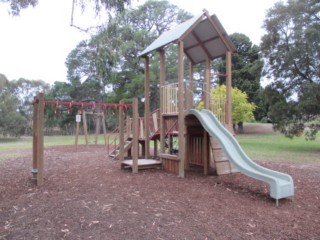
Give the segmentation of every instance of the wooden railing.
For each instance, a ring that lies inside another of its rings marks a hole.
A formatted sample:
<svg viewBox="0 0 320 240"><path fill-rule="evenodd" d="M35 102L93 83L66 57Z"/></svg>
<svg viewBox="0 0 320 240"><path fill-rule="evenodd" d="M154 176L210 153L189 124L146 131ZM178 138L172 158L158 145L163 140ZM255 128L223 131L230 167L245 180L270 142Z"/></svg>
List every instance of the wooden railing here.
<svg viewBox="0 0 320 240"><path fill-rule="evenodd" d="M171 83L173 84L169 84L162 87L162 91L161 91L163 102L163 113L166 114L174 114L178 113L178 83Z"/></svg>
<svg viewBox="0 0 320 240"><path fill-rule="evenodd" d="M222 124L225 124L226 122L225 116L226 102L226 98L222 96L221 97L215 98L215 100L214 101L212 97L210 97L210 109L215 115Z"/></svg>
<svg viewBox="0 0 320 240"><path fill-rule="evenodd" d="M112 131L112 133L108 135L107 142L108 142L107 147L108 152L109 154L112 153L117 150L118 147L120 142L119 141L120 130L118 126ZM124 128L124 139L132 138L132 122L131 118L126 118Z"/></svg>
<svg viewBox="0 0 320 240"><path fill-rule="evenodd" d="M161 91L163 102L163 114L177 114L178 112L178 83L172 83L162 87L162 91ZM225 108L226 100L225 96L222 96L218 98L216 97L214 102L212 95L212 91L210 94L210 105L209 109L214 113L221 123L225 124ZM199 96L199 93L195 95L195 89L188 88L187 91L188 91L188 95L192 98L195 96ZM199 103L199 99L197 103L193 98L192 105L193 103L192 107L197 108ZM194 84L194 88L197 86L195 85ZM198 84L197 87L199 87Z"/></svg>

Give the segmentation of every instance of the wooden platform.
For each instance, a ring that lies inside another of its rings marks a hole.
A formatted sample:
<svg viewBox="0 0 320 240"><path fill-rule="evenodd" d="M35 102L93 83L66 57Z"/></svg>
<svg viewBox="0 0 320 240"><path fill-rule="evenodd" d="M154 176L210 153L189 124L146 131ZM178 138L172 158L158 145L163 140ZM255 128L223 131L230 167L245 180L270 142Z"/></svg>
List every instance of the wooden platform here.
<svg viewBox="0 0 320 240"><path fill-rule="evenodd" d="M138 169L158 168L161 167L161 162L159 160L149 159L138 159ZM133 164L133 160L131 158L130 160L126 160L122 161L122 164L125 166L123 167L128 167L132 168Z"/></svg>

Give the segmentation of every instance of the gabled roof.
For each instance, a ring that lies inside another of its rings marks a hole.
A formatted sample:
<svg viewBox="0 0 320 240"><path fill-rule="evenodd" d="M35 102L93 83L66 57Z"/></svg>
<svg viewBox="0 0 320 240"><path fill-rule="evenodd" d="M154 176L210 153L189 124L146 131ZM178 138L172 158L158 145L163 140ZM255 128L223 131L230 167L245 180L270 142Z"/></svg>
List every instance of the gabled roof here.
<svg viewBox="0 0 320 240"><path fill-rule="evenodd" d="M215 15L210 16L206 10L202 14L192 18L173 29L164 33L160 36L139 55L140 57L144 57L153 51L158 50L173 42L177 43L180 41L184 41L184 52L192 63L195 64L206 61L207 57L211 60L225 55L226 51L234 52L236 48L232 42L218 19Z"/></svg>

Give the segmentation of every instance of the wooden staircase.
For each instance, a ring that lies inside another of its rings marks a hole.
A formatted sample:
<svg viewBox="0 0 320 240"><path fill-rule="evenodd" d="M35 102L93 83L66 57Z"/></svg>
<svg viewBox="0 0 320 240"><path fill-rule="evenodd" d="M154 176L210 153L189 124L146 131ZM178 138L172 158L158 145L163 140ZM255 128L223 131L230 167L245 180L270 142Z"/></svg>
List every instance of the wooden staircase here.
<svg viewBox="0 0 320 240"><path fill-rule="evenodd" d="M120 150L119 151L120 146L118 144L115 149L114 149L109 153L109 157L110 157L115 160L118 159ZM124 150L124 152L128 152L129 157L131 154L132 142L131 138L129 141L129 139L125 141Z"/></svg>
<svg viewBox="0 0 320 240"><path fill-rule="evenodd" d="M150 130L149 134L149 140L157 141L160 137L160 120L159 116L160 112L160 109L157 109L150 114L149 121L149 126ZM132 118L128 118L125 120L124 133L125 142L124 149L124 153L129 157L131 157L131 149L133 144L132 139L133 135L132 122ZM109 157L113 159L118 159L120 154L119 131L117 127L113 132L112 139L108 138L108 147ZM145 130L144 132L145 127L144 118L139 118L138 122L139 128L139 143L142 147L142 152L144 152L144 146L146 137L145 136ZM110 149L110 146L113 146L112 149Z"/></svg>
<svg viewBox="0 0 320 240"><path fill-rule="evenodd" d="M215 165L217 175L229 174L232 173L239 172L237 168L231 163L226 155L223 150L218 143L214 138L210 137L210 144L212 151L213 160Z"/></svg>

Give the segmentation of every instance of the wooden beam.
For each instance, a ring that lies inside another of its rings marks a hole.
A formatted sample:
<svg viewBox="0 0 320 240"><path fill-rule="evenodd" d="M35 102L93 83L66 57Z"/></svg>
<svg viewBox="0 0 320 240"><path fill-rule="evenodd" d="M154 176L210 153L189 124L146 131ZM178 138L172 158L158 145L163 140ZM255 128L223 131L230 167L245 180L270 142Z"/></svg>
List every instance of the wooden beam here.
<svg viewBox="0 0 320 240"><path fill-rule="evenodd" d="M226 54L226 76L227 74L226 81L226 114L225 112L226 119L226 123L229 131L233 132L232 119L232 93L231 95L232 87L232 76L231 67L232 63L231 58L232 60L232 55L230 51L229 50Z"/></svg>
<svg viewBox="0 0 320 240"><path fill-rule="evenodd" d="M103 112L102 113L102 123L103 129L104 139L105 145L107 148L107 135L105 121L105 114L107 113Z"/></svg>
<svg viewBox="0 0 320 240"><path fill-rule="evenodd" d="M144 123L144 127L145 147L145 152L143 153L146 159L149 159L150 157L150 141L149 137L150 127L150 88L149 67L149 58L147 55L145 58L145 106Z"/></svg>
<svg viewBox="0 0 320 240"><path fill-rule="evenodd" d="M184 44L181 40L178 44L178 126L179 134L178 132L179 150L179 177L180 177L184 178L185 174L185 135L184 116L185 118L184 109Z"/></svg>
<svg viewBox="0 0 320 240"><path fill-rule="evenodd" d="M123 164L122 163L124 160L124 140L125 142L124 135L124 123L125 121L124 116L124 112L123 107L120 107L119 110L119 158L120 166L121 170L123 168ZM124 102L121 99L120 104Z"/></svg>
<svg viewBox="0 0 320 240"><path fill-rule="evenodd" d="M194 72L194 65L191 61L189 64L189 83L188 88L186 94L187 109L189 110L190 109L193 107L193 102L194 84L194 80L193 76Z"/></svg>
<svg viewBox="0 0 320 240"><path fill-rule="evenodd" d="M96 126L95 141L95 145L99 144L98 143L98 139L101 127L100 122L101 124L101 114L96 114Z"/></svg>
<svg viewBox="0 0 320 240"><path fill-rule="evenodd" d="M229 44L226 40L225 37L220 29L212 19L207 10L204 10L204 12L209 21L217 32L220 38L224 44L227 49L227 51L233 52L231 51L233 51Z"/></svg>
<svg viewBox="0 0 320 240"><path fill-rule="evenodd" d="M83 109L82 113L83 123L83 130L85 137L85 141L87 148L88 146L88 139L87 126L86 117L86 113Z"/></svg>
<svg viewBox="0 0 320 240"><path fill-rule="evenodd" d="M138 166L139 148L139 121L138 104L138 100L137 98L133 98L133 126L132 151L133 162L132 169L132 173L138 173Z"/></svg>
<svg viewBox="0 0 320 240"><path fill-rule="evenodd" d="M76 121L76 125L75 136L75 146L79 145L78 144L79 130L80 122ZM78 115L82 116L80 114L80 110L78 110L77 115Z"/></svg>
<svg viewBox="0 0 320 240"><path fill-rule="evenodd" d="M204 171L204 175L208 175L209 171L209 160L210 162L209 153L209 136L207 132L208 131L203 131L203 143L202 147L203 157Z"/></svg>
<svg viewBox="0 0 320 240"><path fill-rule="evenodd" d="M165 68L165 51L166 50L162 49L159 51L160 59L160 102L160 115L159 113L160 121L160 154L164 154L165 152L165 133L164 120L163 115L165 106L164 105L164 99L165 101L163 94L164 94L164 90L163 88L165 84L166 73Z"/></svg>
<svg viewBox="0 0 320 240"><path fill-rule="evenodd" d="M203 45L207 43L215 40L221 38L218 36L214 37L212 37L206 40L201 42L202 44ZM185 48L185 51L187 51L191 49L199 46L200 44L198 40L198 43L196 43L192 45L189 45L191 46Z"/></svg>
<svg viewBox="0 0 320 240"><path fill-rule="evenodd" d="M195 27L196 26L203 20L204 16L204 14L203 14L197 19L196 23L195 21L191 27L190 25L190 28L186 31L184 33L177 41L178 44L183 41L185 37L189 35L190 32L193 31L193 30Z"/></svg>
<svg viewBox="0 0 320 240"><path fill-rule="evenodd" d="M45 107L44 100L44 94L40 92L39 96L38 101L39 99L38 105L37 112L38 110L37 119L37 168L38 170L37 175L37 184L38 186L43 185L44 165L44 105Z"/></svg>
<svg viewBox="0 0 320 240"><path fill-rule="evenodd" d="M210 105L210 93L211 89L210 80L210 68L211 62L209 58L207 57L206 61L205 70L205 83L204 90L205 88L204 98L204 107L205 109L209 109Z"/></svg>
<svg viewBox="0 0 320 240"><path fill-rule="evenodd" d="M200 39L194 31L191 32L194 37L203 51L204 51L208 58L212 59L213 57L208 50L201 41Z"/></svg>
<svg viewBox="0 0 320 240"><path fill-rule="evenodd" d="M38 166L37 168L38 158L38 153L37 149L38 145L38 130L37 132L38 124L38 97L34 97L33 112L33 165L32 169L33 179L37 180Z"/></svg>

